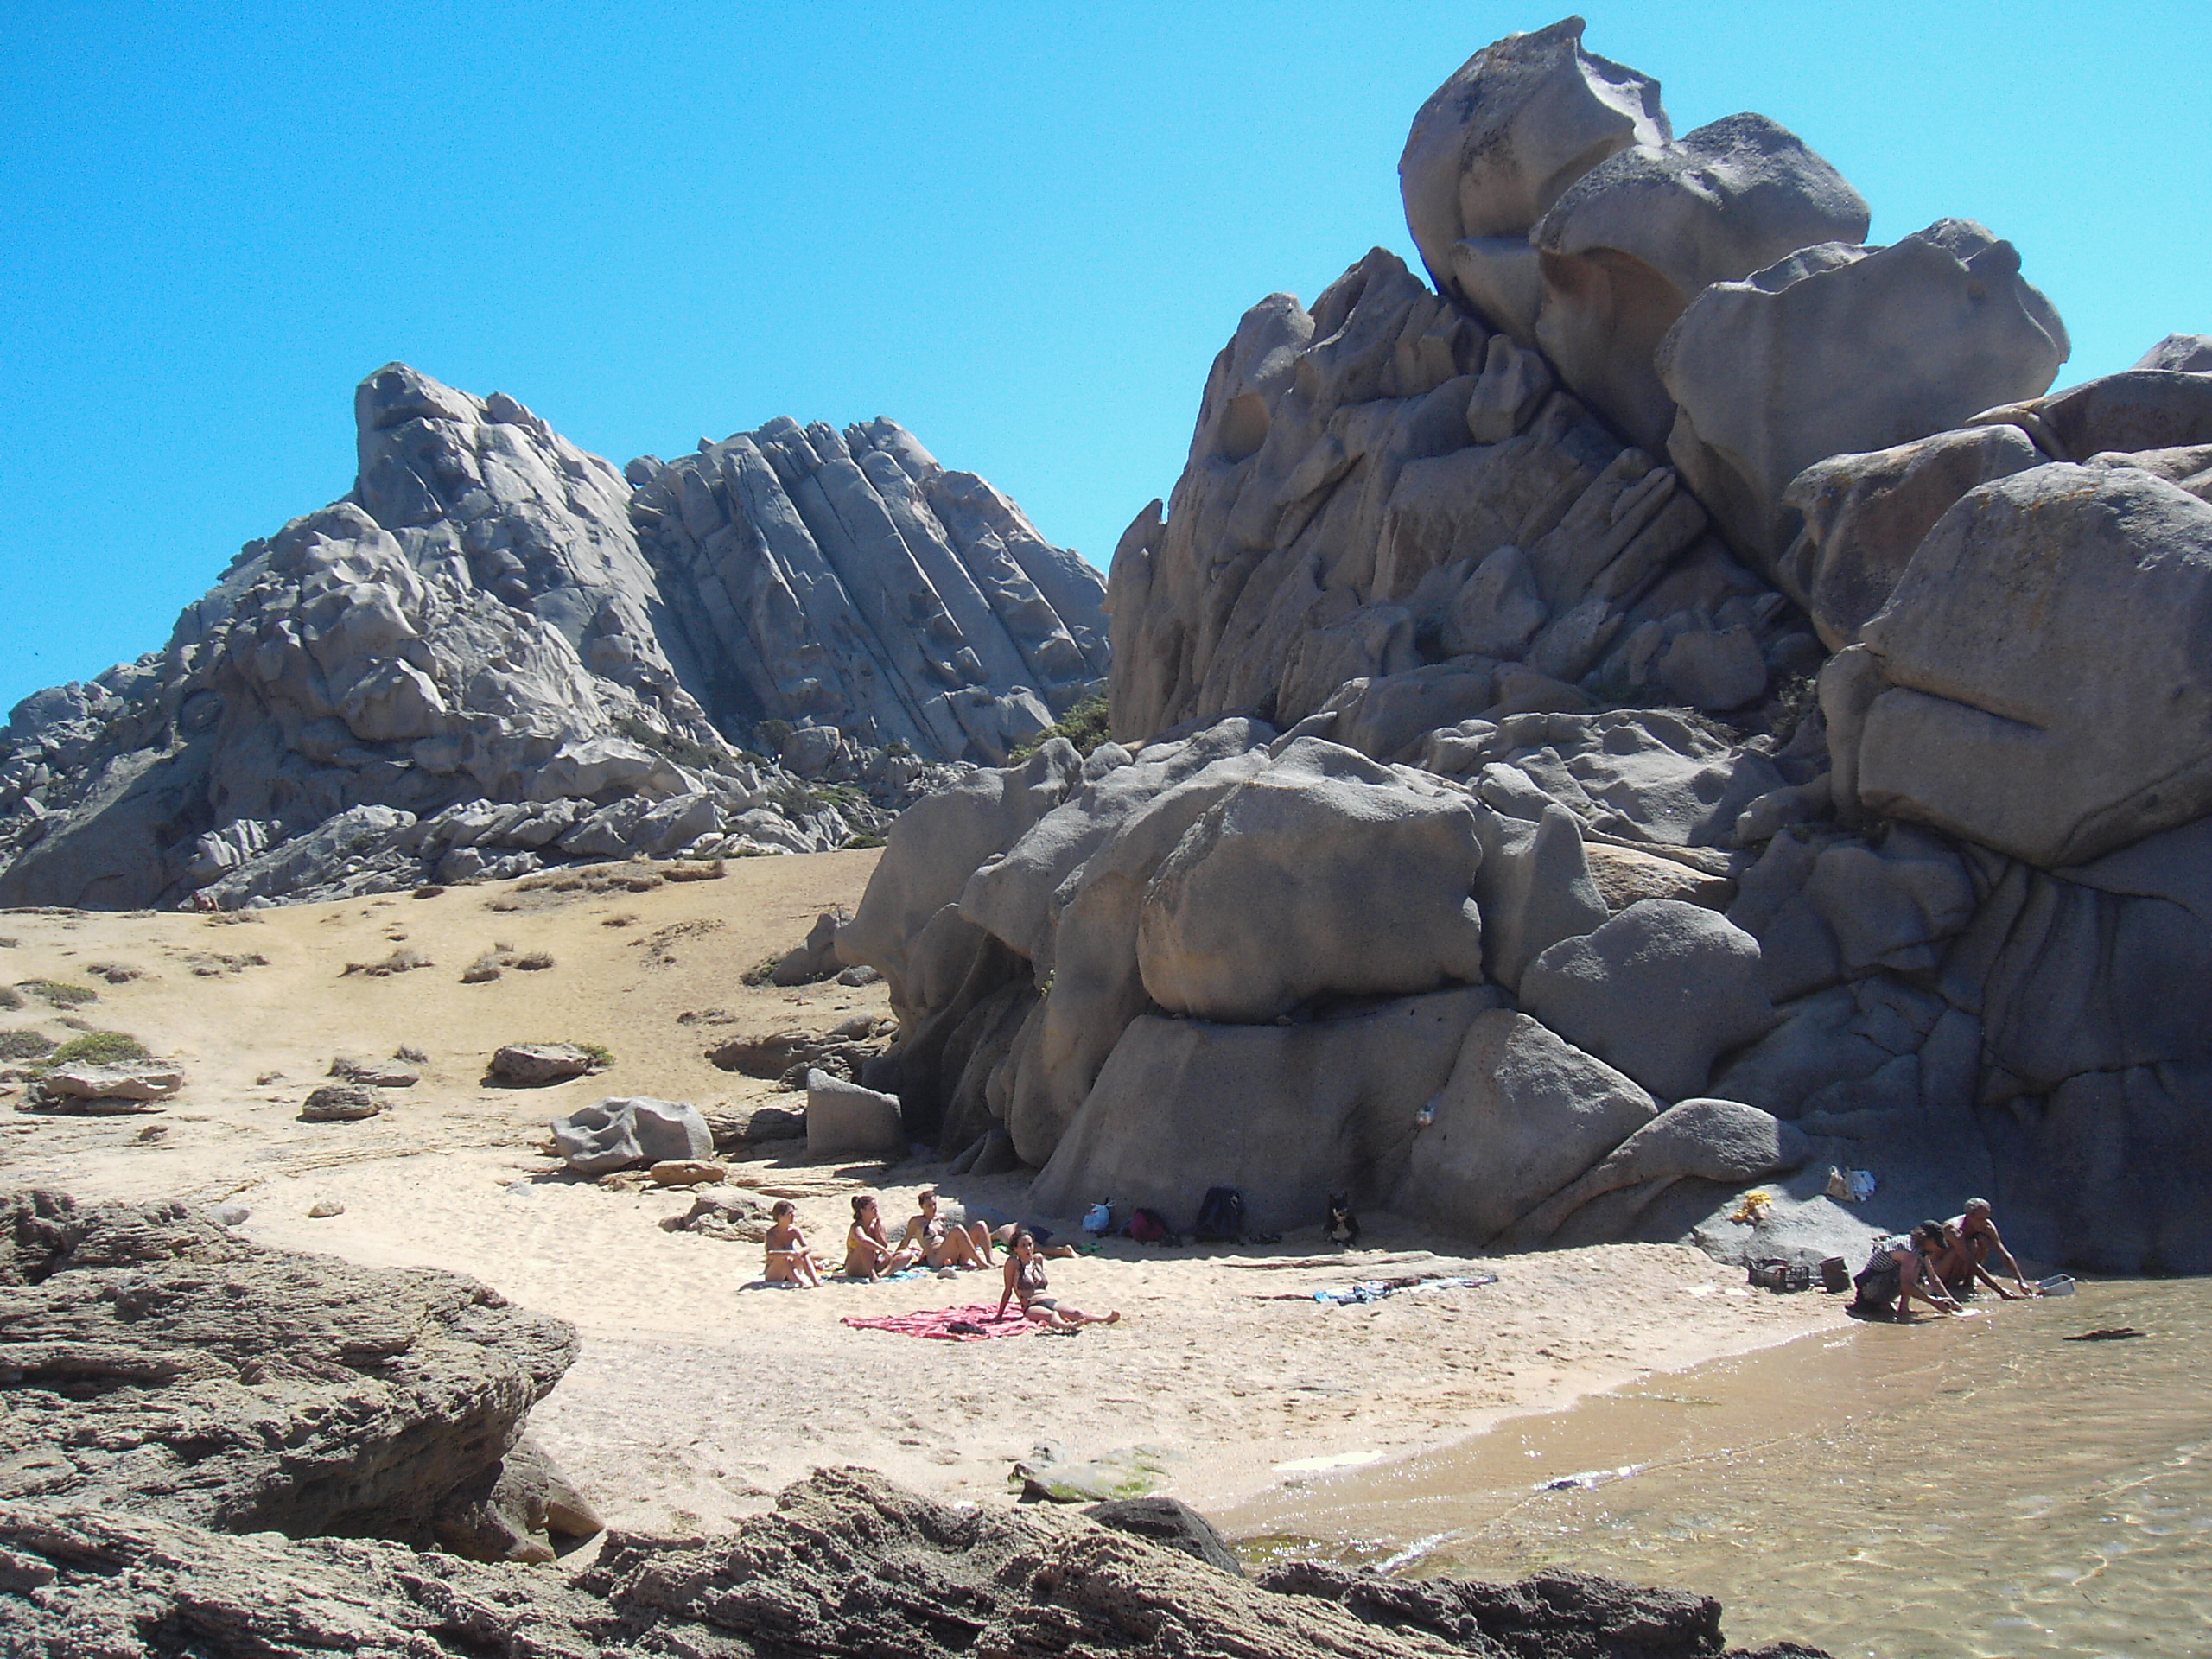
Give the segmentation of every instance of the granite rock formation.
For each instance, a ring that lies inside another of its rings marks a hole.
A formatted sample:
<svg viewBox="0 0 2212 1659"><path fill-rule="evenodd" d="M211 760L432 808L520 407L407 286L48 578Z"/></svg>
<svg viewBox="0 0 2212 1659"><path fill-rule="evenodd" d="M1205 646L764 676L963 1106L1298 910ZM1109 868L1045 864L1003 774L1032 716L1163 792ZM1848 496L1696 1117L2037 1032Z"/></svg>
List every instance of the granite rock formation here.
<svg viewBox="0 0 2212 1659"><path fill-rule="evenodd" d="M840 950L886 973L906 1034L868 1073L947 1148L1003 1145L1034 1170L1038 1212L1071 1216L1103 1192L1185 1222L1208 1185L1243 1186L1255 1227L1312 1224L1332 1192L1503 1246L1685 1239L1726 1256L1844 1255L1980 1192L2031 1258L2125 1271L2212 1269L2212 1027L2181 987L2212 970L2212 726L2200 704L2212 679L2212 336L2170 335L2132 369L2047 395L2067 334L2009 245L1961 220L1867 248L1866 204L1795 135L1745 114L1675 138L1649 79L1586 52L1573 19L1480 52L1420 111L1400 170L1408 224L1436 287L1372 251L1313 302L1271 295L1246 314L1210 372L1184 474L1125 534L1110 572L1113 741L1084 756L1058 745L904 818ZM1870 1203L1827 1197L1830 1166L1877 1173ZM1753 1182L1768 1190L1762 1216L1731 1220Z"/></svg>
<svg viewBox="0 0 2212 1659"><path fill-rule="evenodd" d="M874 831L955 763L998 763L1084 693L1107 669L1101 582L1075 555L1045 543L1014 505L974 475L948 473L895 423L835 430L780 421L667 467L647 457L621 474L501 392L481 400L394 364L365 379L355 396L359 474L347 496L245 548L212 591L184 610L164 651L22 701L0 734L0 902L140 907L204 891L223 906L524 873L548 862L623 856L822 850Z"/></svg>

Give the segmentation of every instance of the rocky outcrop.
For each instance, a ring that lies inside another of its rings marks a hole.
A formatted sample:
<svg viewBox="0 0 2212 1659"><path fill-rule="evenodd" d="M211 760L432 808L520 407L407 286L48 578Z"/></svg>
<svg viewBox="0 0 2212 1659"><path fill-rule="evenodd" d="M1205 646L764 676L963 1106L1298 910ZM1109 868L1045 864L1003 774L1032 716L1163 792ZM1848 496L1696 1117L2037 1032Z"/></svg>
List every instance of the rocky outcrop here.
<svg viewBox="0 0 2212 1659"><path fill-rule="evenodd" d="M1137 1532L1049 1505L1015 1511L934 1503L863 1470L830 1470L784 1491L774 1510L713 1541L610 1535L594 1565L572 1577L417 1554L390 1543L224 1536L152 1516L16 1503L0 1505L0 1630L24 1651L135 1656L197 1651L296 1656L340 1650L381 1659L464 1650L490 1659L588 1659L613 1652L676 1652L739 1659L823 1653L894 1654L938 1659L969 1655L1265 1654L1272 1659L1342 1659L1470 1654L1486 1659L1724 1659L1719 1605L1711 1599L1554 1570L1510 1586L1441 1578L1416 1584L1319 1567L1278 1569L1260 1584ZM1816 1659L1813 1649L1763 1649Z"/></svg>
<svg viewBox="0 0 2212 1659"><path fill-rule="evenodd" d="M1687 1239L1725 1256L1837 1255L1984 1193L2031 1255L2109 1269L2212 1270L2212 1137L2202 1112L2212 1028L2171 990L2212 969L2203 575L2212 543L2212 346L2174 335L2130 370L2046 395L2066 333L2008 244L1960 219L1868 248L1866 204L1800 139L1758 116L1734 116L1676 139L1648 78L1586 52L1573 20L1480 52L1421 110L1400 168L1409 224L1436 289L1376 251L1306 307L1279 294L1249 310L1209 376L1185 470L1122 538L1111 577L1114 743L969 787L998 808L958 843L898 829L846 950L897 975L909 1035L874 1065L921 1135L1008 1151L1038 1171L1033 1204L1070 1215L1104 1193L1183 1219L1208 1185L1238 1185L1262 1227L1319 1221L1317 1194L1345 1193L1501 1245ZM1877 1173L1872 1202L1832 1201L1829 1165Z"/></svg>
<svg viewBox="0 0 2212 1659"><path fill-rule="evenodd" d="M824 850L878 829L954 762L1001 762L1105 673L1102 582L1074 554L1046 544L1013 504L973 475L947 473L893 422L836 432L781 422L676 463L632 462L640 489L503 393L482 400L394 364L365 379L355 396L359 472L347 496L245 548L213 590L184 610L164 651L20 703L0 735L0 902L140 907L201 892L223 906L524 873L588 857Z"/></svg>
<svg viewBox="0 0 2212 1659"><path fill-rule="evenodd" d="M559 1497L564 1530L598 1529L534 1448L518 1452L525 1419L575 1357L576 1335L564 1322L524 1313L476 1281L443 1272L378 1269L261 1249L180 1205L81 1206L61 1195L31 1192L0 1206L0 1283L8 1287L9 1316L0 1336L0 1498L20 1524L42 1510L107 1510L179 1529L390 1538L487 1560L550 1560L546 1493ZM0 1594L0 1629L10 1624L9 1598Z"/></svg>

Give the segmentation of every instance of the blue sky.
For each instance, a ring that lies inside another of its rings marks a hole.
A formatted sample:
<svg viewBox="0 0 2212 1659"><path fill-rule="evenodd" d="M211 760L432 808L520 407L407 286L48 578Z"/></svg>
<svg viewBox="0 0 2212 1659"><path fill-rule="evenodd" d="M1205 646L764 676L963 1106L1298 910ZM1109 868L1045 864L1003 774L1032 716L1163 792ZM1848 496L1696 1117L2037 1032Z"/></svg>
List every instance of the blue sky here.
<svg viewBox="0 0 2212 1659"><path fill-rule="evenodd" d="M240 543L343 493L352 482L351 385L395 357L480 394L503 389L617 464L791 415L804 420L897 417L950 465L980 472L1020 500L1046 534L1103 563L1123 524L1178 473L1206 367L1246 305L1277 288L1308 298L1375 243L1410 256L1394 173L1407 124L1423 97L1478 47L1555 14L1496 4L817 5L421 3L73 5L22 0L0 23L0 703L163 644L176 609L210 583ZM2201 5L1639 3L1589 5L1588 46L1658 77L1678 131L1745 108L1773 115L1834 162L1872 203L1877 242L1948 214L1979 219L2022 248L2025 273L2059 304L2076 348L2062 383L2125 366L2167 330L2212 330L2212 226L2202 171L2212 148L2212 40Z"/></svg>

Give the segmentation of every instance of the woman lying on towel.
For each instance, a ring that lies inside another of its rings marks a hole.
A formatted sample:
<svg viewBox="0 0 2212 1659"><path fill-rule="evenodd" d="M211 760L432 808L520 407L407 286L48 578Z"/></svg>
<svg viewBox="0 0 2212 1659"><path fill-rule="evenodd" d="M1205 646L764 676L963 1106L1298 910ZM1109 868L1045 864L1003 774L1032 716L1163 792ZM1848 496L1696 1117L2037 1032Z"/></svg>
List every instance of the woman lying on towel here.
<svg viewBox="0 0 2212 1659"><path fill-rule="evenodd" d="M1004 1287L996 1318L1003 1319L1008 1302L1017 1296L1027 1319L1056 1331L1072 1331L1089 1324L1110 1324L1119 1320L1118 1310L1094 1316L1046 1294L1049 1281L1033 1234L1025 1229L1014 1233L1011 1253L1003 1268Z"/></svg>
<svg viewBox="0 0 2212 1659"><path fill-rule="evenodd" d="M913 1265L919 1257L920 1251L891 1244L875 1196L863 1193L852 1198L853 1221L849 1230L844 1271L848 1275L875 1281Z"/></svg>

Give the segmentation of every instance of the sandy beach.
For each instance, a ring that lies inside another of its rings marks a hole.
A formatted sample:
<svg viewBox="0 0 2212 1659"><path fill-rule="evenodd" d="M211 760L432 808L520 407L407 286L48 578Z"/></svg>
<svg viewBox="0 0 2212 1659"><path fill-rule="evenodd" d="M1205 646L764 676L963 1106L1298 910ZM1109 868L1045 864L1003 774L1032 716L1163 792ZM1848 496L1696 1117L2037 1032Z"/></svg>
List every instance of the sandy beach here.
<svg viewBox="0 0 2212 1659"><path fill-rule="evenodd" d="M1264 1248L1103 1246L1097 1255L1051 1263L1054 1294L1122 1320L1079 1335L950 1344L844 1326L842 1318L998 1300L995 1272L791 1291L747 1288L761 1267L759 1248L660 1227L691 1195L572 1180L541 1149L547 1120L612 1093L736 1104L773 1098L775 1086L716 1070L705 1052L732 1036L888 1012L882 987L747 988L744 971L796 943L822 910L857 902L877 853L734 861L717 881L499 884L263 912L243 924L180 914L0 914L0 982L50 979L96 990L98 1001L58 1010L31 992L0 1027L70 1037L63 1018L131 1034L188 1072L185 1090L162 1111L107 1119L0 1112L0 1183L111 1198L245 1204L252 1238L366 1263L456 1269L582 1329L583 1357L532 1419L532 1429L615 1527L678 1532L722 1528L817 1465L868 1464L926 1493L1007 1502L1012 1464L1050 1443L1070 1462L1142 1447L1166 1490L1205 1509L1236 1505L1318 1471L1412 1455L1592 1392L1844 1322L1836 1299L1749 1291L1738 1274L1685 1248L1631 1244L1483 1261L1450 1237L1370 1214L1358 1251L1336 1252L1315 1226ZM772 1142L766 1160L731 1165L729 1179L763 1196L791 1196L818 1252L836 1254L853 1192L880 1189L893 1227L942 1165L823 1166ZM360 1122L299 1123L297 1108L339 1056L381 1060L404 1046L428 1057L386 1115ZM545 1090L488 1087L484 1064L504 1042L603 1043L615 1058L606 1072ZM1497 1282L1338 1308L1313 1301L1313 1289L1414 1273L1497 1274ZM463 986L461 969L493 948L550 956L552 967ZM1020 1178L944 1180L949 1199L1021 1212ZM343 969L412 950L431 965L382 977ZM309 1218L326 1198L344 1212Z"/></svg>

